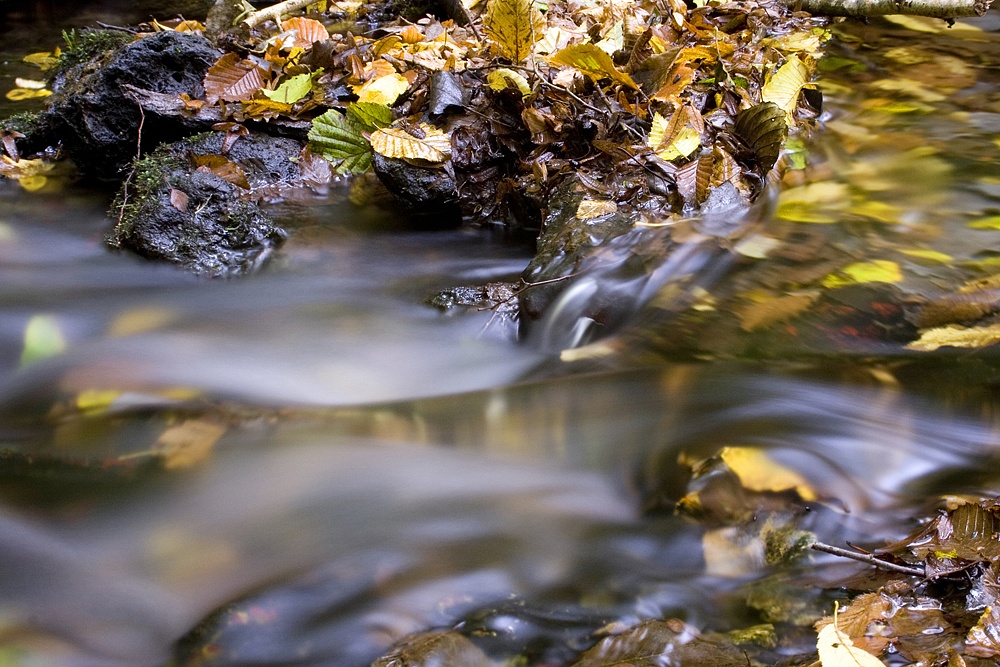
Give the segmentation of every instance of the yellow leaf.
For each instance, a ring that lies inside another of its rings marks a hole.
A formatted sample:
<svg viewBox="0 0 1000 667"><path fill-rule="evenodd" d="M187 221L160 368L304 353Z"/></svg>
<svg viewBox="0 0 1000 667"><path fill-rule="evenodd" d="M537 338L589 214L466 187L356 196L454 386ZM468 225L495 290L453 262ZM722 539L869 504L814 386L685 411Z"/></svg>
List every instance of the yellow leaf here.
<svg viewBox="0 0 1000 667"><path fill-rule="evenodd" d="M545 19L536 7L533 0L489 0L484 24L487 35L496 45L501 55L509 59L516 64L520 63L530 54L532 47L544 34L546 27Z"/></svg>
<svg viewBox="0 0 1000 667"><path fill-rule="evenodd" d="M596 81L605 78L609 78L616 82L637 90L639 88L629 75L617 69L609 55L595 44L578 44L568 46L547 59L552 63L573 67L579 70L589 77Z"/></svg>
<svg viewBox="0 0 1000 667"><path fill-rule="evenodd" d="M116 390L83 390L75 397L75 408L81 412L95 414L104 412L121 396L121 392Z"/></svg>
<svg viewBox="0 0 1000 667"><path fill-rule="evenodd" d="M447 160L451 153L450 136L428 124L420 124L419 129L424 136L419 138L399 128L383 128L371 133L370 142L373 150L386 157L426 163L441 163Z"/></svg>
<svg viewBox="0 0 1000 667"><path fill-rule="evenodd" d="M38 52L29 54L22 59L23 61L37 66L44 71L48 70L58 64L60 55L60 51L57 47L54 52Z"/></svg>
<svg viewBox="0 0 1000 667"><path fill-rule="evenodd" d="M749 490L759 492L776 492L795 491L803 501L814 501L817 497L805 478L795 471L782 465L770 458L764 450L748 447L726 446L720 452L719 457L739 479L743 487Z"/></svg>
<svg viewBox="0 0 1000 667"><path fill-rule="evenodd" d="M779 37L762 40L762 43L773 47L785 52L805 52L811 54L817 54L820 50L824 40L822 36L809 31L800 31Z"/></svg>
<svg viewBox="0 0 1000 667"><path fill-rule="evenodd" d="M838 272L827 276L821 284L825 287L831 288L858 283L870 283L874 282L893 283L900 282L903 278L900 266L895 262L888 260L873 260L866 262L859 262L846 266Z"/></svg>
<svg viewBox="0 0 1000 667"><path fill-rule="evenodd" d="M603 37L597 44L598 47L610 55L612 55L617 51L624 49L624 38L623 21L618 21Z"/></svg>
<svg viewBox="0 0 1000 667"><path fill-rule="evenodd" d="M818 290L808 293L782 296L746 306L738 311L741 327L746 331L753 331L792 318L807 309L815 300L818 296Z"/></svg>
<svg viewBox="0 0 1000 667"><path fill-rule="evenodd" d="M508 68L499 68L490 72L487 77L487 81L491 89L499 91L511 87L515 87L522 93L522 97L526 97L531 93L531 89L525 77L513 70Z"/></svg>
<svg viewBox="0 0 1000 667"><path fill-rule="evenodd" d="M850 194L847 185L834 181L820 181L806 185L789 189L780 194L776 214L778 218L797 222L826 224L838 222L840 218L839 212L846 208L850 200Z"/></svg>
<svg viewBox="0 0 1000 667"><path fill-rule="evenodd" d="M52 94L51 90L45 89L14 88L6 93L5 97L9 100L14 101L21 101L30 99L46 97Z"/></svg>
<svg viewBox="0 0 1000 667"><path fill-rule="evenodd" d="M368 81L357 90L358 102L391 105L409 88L409 81L399 73L394 73Z"/></svg>
<svg viewBox="0 0 1000 667"><path fill-rule="evenodd" d="M44 188L48 184L49 180L47 176L41 175L30 175L22 178L18 180L18 184L25 190L29 192L36 192Z"/></svg>
<svg viewBox="0 0 1000 667"><path fill-rule="evenodd" d="M854 206L849 209L850 213L877 221L886 224L893 224L899 222L903 212L899 207L894 205L883 202L868 200Z"/></svg>
<svg viewBox="0 0 1000 667"><path fill-rule="evenodd" d="M910 343L906 347L911 350L924 351L932 351L942 347L967 348L979 348L1000 342L1000 324L978 327L965 327L958 325L950 325L923 330L919 339Z"/></svg>
<svg viewBox="0 0 1000 667"><path fill-rule="evenodd" d="M24 345L20 359L21 366L25 366L49 357L63 353L68 347L58 320L55 316L43 314L33 316L27 323L24 333Z"/></svg>
<svg viewBox="0 0 1000 667"><path fill-rule="evenodd" d="M697 111L686 105L677 108L668 120L655 113L647 143L661 159L670 160L691 155L701 145L701 132L695 127L701 119Z"/></svg>
<svg viewBox="0 0 1000 667"><path fill-rule="evenodd" d="M765 84L762 90L762 102L771 102L783 109L790 125L800 92L810 75L810 67L800 57L792 56L777 70Z"/></svg>
<svg viewBox="0 0 1000 667"><path fill-rule="evenodd" d="M582 221L610 214L617 212L617 205L614 201L606 200L593 200L584 199L580 203L576 212L576 218Z"/></svg>
<svg viewBox="0 0 1000 667"><path fill-rule="evenodd" d="M1000 215L994 215L967 223L966 226L972 229L985 230L995 230L1000 229Z"/></svg>
<svg viewBox="0 0 1000 667"><path fill-rule="evenodd" d="M180 469L189 468L208 459L215 444L226 431L226 426L203 419L189 419L164 431L153 446L153 453L161 457L163 467L167 469Z"/></svg>
<svg viewBox="0 0 1000 667"><path fill-rule="evenodd" d="M929 263L935 264L947 264L953 262L954 258L947 254L938 251L927 249L901 249L900 252L918 260L924 260Z"/></svg>
<svg viewBox="0 0 1000 667"><path fill-rule="evenodd" d="M883 662L871 654L855 646L851 638L837 627L837 612L835 611L834 622L824 627L819 631L817 641L817 649L822 667L885 667Z"/></svg>
<svg viewBox="0 0 1000 667"><path fill-rule="evenodd" d="M938 19L927 17L896 14L882 17L886 20L913 31L935 34L943 33L948 27L947 22L942 19Z"/></svg>

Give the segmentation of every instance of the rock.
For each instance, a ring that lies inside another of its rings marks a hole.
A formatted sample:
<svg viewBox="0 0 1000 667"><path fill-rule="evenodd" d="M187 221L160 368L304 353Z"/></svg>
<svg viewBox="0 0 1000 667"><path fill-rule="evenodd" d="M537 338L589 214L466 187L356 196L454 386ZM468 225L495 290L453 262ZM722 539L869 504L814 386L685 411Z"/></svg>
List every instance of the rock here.
<svg viewBox="0 0 1000 667"><path fill-rule="evenodd" d="M413 166L401 159L387 158L375 152L372 162L374 170L387 189L412 208L412 213L419 215L434 215L438 224L458 223L462 220L455 183L450 174L443 168Z"/></svg>
<svg viewBox="0 0 1000 667"><path fill-rule="evenodd" d="M147 148L178 139L184 134L174 121L153 115L143 116L137 103L130 98L123 85L127 84L146 90L173 95L185 93L197 98L203 93L202 82L208 69L219 58L219 53L205 38L189 33L166 31L145 37L118 48L100 48L113 45L109 38L87 37L96 46L90 46L90 58L63 68L54 78L52 84L54 91L46 116L46 122L52 129L56 138L62 141L71 158L83 173L105 180L121 180L124 169L136 154L140 123L142 127L142 145Z"/></svg>
<svg viewBox="0 0 1000 667"><path fill-rule="evenodd" d="M301 146L297 141L257 133L239 138L226 154L221 156L224 133L210 133L164 146L138 162L127 194L121 192L112 210L112 217L122 217L108 239L112 246L129 249L143 256L173 262L199 274L212 277L236 275L256 270L272 251L287 235L250 196L251 190L238 184L245 178L244 184L256 190L284 185L293 187L301 184L300 166L292 160L300 158ZM208 156L220 166L196 168L197 156Z"/></svg>

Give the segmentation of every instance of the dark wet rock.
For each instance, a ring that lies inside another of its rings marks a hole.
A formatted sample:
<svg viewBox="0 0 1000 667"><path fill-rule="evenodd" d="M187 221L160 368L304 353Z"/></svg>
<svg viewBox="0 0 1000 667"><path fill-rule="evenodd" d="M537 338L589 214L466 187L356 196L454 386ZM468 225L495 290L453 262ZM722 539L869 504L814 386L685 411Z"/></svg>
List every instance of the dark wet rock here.
<svg viewBox="0 0 1000 667"><path fill-rule="evenodd" d="M164 146L137 163L127 196L121 193L112 210L112 216L121 218L108 239L111 245L128 249L146 257L171 261L201 275L226 276L241 274L257 269L286 234L250 196L250 188L257 190L282 184L294 185L301 179L299 167L294 160L299 157L301 146L297 141L257 133L238 139L225 156L229 163L226 167L231 173L196 167L195 156L220 156L224 134L212 133ZM246 180L244 185L237 184L241 171Z"/></svg>
<svg viewBox="0 0 1000 667"><path fill-rule="evenodd" d="M425 215L432 214L436 216L439 224L451 222L457 223L461 220L455 183L447 171L441 168L423 167L410 164L401 159L387 158L375 152L372 162L374 171L389 191L412 209L412 213Z"/></svg>
<svg viewBox="0 0 1000 667"><path fill-rule="evenodd" d="M52 84L54 91L45 119L57 140L61 140L71 158L84 173L103 179L120 179L124 169L136 154L140 123L143 147L152 147L162 142L179 139L183 133L174 121L154 115L143 116L138 105L128 94L125 85L171 95L187 94L197 98L203 93L202 82L207 71L220 54L205 38L193 34L166 31L134 41L118 49L100 50L115 42L93 38L94 45L85 50L86 60L70 59L54 77Z"/></svg>
<svg viewBox="0 0 1000 667"><path fill-rule="evenodd" d="M512 313L518 311L518 283L498 282L492 282L478 286L459 286L443 290L434 295L428 300L429 304L446 311L456 309L468 309L491 310L502 313Z"/></svg>

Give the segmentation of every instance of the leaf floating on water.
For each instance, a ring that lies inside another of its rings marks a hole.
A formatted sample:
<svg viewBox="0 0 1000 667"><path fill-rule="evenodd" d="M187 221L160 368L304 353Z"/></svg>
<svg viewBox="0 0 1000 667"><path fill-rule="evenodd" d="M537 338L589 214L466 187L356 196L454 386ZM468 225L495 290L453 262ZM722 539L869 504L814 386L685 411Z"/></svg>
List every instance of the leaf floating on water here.
<svg viewBox="0 0 1000 667"><path fill-rule="evenodd" d="M926 263L937 264L949 264L955 261L953 257L945 253L929 249L900 249L901 253L918 260L925 260Z"/></svg>
<svg viewBox="0 0 1000 667"><path fill-rule="evenodd" d="M423 163L439 164L445 162L450 156L451 150L450 137L442 131L427 124L420 124L419 130L424 136L418 137L400 128L384 128L373 132L370 138L371 146L374 151L386 157L396 158Z"/></svg>
<svg viewBox="0 0 1000 667"><path fill-rule="evenodd" d="M164 431L152 448L152 453L159 457L164 468L170 470L190 468L207 460L217 442L227 430L224 425L204 419L189 419Z"/></svg>
<svg viewBox="0 0 1000 667"><path fill-rule="evenodd" d="M885 667L884 663L872 654L857 647L849 636L838 628L837 615L835 610L834 622L827 625L819 631L817 639L817 649L822 667Z"/></svg>
<svg viewBox="0 0 1000 667"><path fill-rule="evenodd" d="M793 55L775 72L762 88L761 97L763 102L772 102L785 112L787 122L791 122L802 87L807 82L810 75L810 68L802 58Z"/></svg>
<svg viewBox="0 0 1000 667"><path fill-rule="evenodd" d="M983 230L1000 230L1000 215L995 215L976 220L968 223L966 226L972 229Z"/></svg>
<svg viewBox="0 0 1000 667"><path fill-rule="evenodd" d="M484 23L486 34L496 44L500 54L515 64L519 64L528 57L534 44L543 36L546 28L546 21L532 0L489 0Z"/></svg>
<svg viewBox="0 0 1000 667"><path fill-rule="evenodd" d="M374 661L370 667L493 667L493 663L479 647L466 637L454 631L431 631L410 636L397 643L388 654Z"/></svg>
<svg viewBox="0 0 1000 667"><path fill-rule="evenodd" d="M866 262L859 262L851 264L830 275L823 279L822 286L832 288L858 283L896 283L902 281L903 277L899 264L889 260L874 260Z"/></svg>
<svg viewBox="0 0 1000 667"><path fill-rule="evenodd" d="M548 58L549 62L576 68L595 81L607 78L633 89L638 90L638 86L628 74L617 69L609 55L595 44L576 44L565 48Z"/></svg>
<svg viewBox="0 0 1000 667"><path fill-rule="evenodd" d="M919 339L910 343L906 347L911 350L924 351L933 351L943 347L968 348L980 348L1000 342L1000 323L991 326L977 327L965 327L957 325L951 325L929 329L922 332Z"/></svg>
<svg viewBox="0 0 1000 667"><path fill-rule="evenodd" d="M22 367L65 352L67 345L59 320L55 316L46 314L40 314L32 317L27 323L24 333L24 343L20 361Z"/></svg>
<svg viewBox="0 0 1000 667"><path fill-rule="evenodd" d="M840 218L837 214L848 206L850 199L850 192L845 184L834 181L820 181L815 183L786 190L779 195L778 207L775 215L779 218L796 222L822 224L830 224L838 222Z"/></svg>
<svg viewBox="0 0 1000 667"><path fill-rule="evenodd" d="M796 471L777 462L769 456L765 450L749 447L727 446L720 451L719 457L739 479L743 487L751 491L780 493L787 491L795 491L803 500L812 501L818 497L805 478Z"/></svg>
<svg viewBox="0 0 1000 667"><path fill-rule="evenodd" d="M580 201L576 214L577 219L582 221L614 213L618 210L617 204L613 201L607 200L591 200L585 199Z"/></svg>
<svg viewBox="0 0 1000 667"><path fill-rule="evenodd" d="M491 89L499 91L507 88L514 87L521 91L522 97L527 97L531 92L531 88L524 76L514 70L507 68L499 68L490 72L487 77L487 81Z"/></svg>
<svg viewBox="0 0 1000 667"><path fill-rule="evenodd" d="M733 127L734 134L750 149L760 166L762 172L766 173L774 166L780 154L787 132L787 125L785 113L778 105L772 102L766 102L741 111L738 115Z"/></svg>
<svg viewBox="0 0 1000 667"><path fill-rule="evenodd" d="M224 55L208 70L203 83L205 90L207 104L215 104L218 100L229 101L249 100L258 90L263 88L265 82L263 70L256 64L248 60L241 60L237 54L232 52Z"/></svg>
<svg viewBox="0 0 1000 667"><path fill-rule="evenodd" d="M336 173L362 173L370 167L372 150L368 141L363 135L361 126L337 111L331 109L315 119L308 134L309 148L312 152L336 164Z"/></svg>
<svg viewBox="0 0 1000 667"><path fill-rule="evenodd" d="M5 94L6 99L13 101L21 101L29 99L43 98L51 95L53 91L46 89L32 89L20 87L12 89Z"/></svg>

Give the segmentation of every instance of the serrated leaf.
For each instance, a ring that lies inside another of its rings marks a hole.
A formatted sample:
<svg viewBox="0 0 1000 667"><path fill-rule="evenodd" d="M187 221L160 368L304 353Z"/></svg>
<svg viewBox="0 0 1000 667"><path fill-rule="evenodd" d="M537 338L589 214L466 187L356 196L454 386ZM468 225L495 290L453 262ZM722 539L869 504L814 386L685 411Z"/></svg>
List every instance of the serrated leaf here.
<svg viewBox="0 0 1000 667"><path fill-rule="evenodd" d="M388 105L392 105L409 87L409 81L400 74L394 72L368 81L356 91L360 102Z"/></svg>
<svg viewBox="0 0 1000 667"><path fill-rule="evenodd" d="M765 102L743 110L737 115L732 131L751 151L762 172L766 173L774 166L780 154L787 132L786 113L774 102Z"/></svg>
<svg viewBox="0 0 1000 667"><path fill-rule="evenodd" d="M534 0L489 0L484 25L487 36L496 44L501 55L518 65L530 54L532 47L542 36L546 28L546 20L535 6Z"/></svg>
<svg viewBox="0 0 1000 667"><path fill-rule="evenodd" d="M316 20L303 17L295 17L281 22L281 27L283 31L294 31L295 35L294 42L289 45L286 41L286 47L290 46L302 48L307 48L316 42L322 42L330 39L329 33L326 27L320 22Z"/></svg>
<svg viewBox="0 0 1000 667"><path fill-rule="evenodd" d="M807 82L810 75L810 67L800 58L793 55L779 68L765 84L762 89L762 101L774 103L785 112L787 122L791 122L802 87Z"/></svg>
<svg viewBox="0 0 1000 667"><path fill-rule="evenodd" d="M616 82L638 91L638 86L628 74L617 69L609 55L595 44L578 44L566 47L547 59L551 62L557 64L576 68L589 77L596 81L605 78L609 78Z"/></svg>
<svg viewBox="0 0 1000 667"><path fill-rule="evenodd" d="M516 87L522 94L522 98L528 96L531 92L531 88L524 76L514 70L507 68L499 68L490 72L487 76L487 81L491 89L499 91L511 87Z"/></svg>
<svg viewBox="0 0 1000 667"><path fill-rule="evenodd" d="M263 90L262 93L270 100L282 103L293 104L305 97L310 93L312 86L313 78L313 74L309 73L304 73L295 76L282 83L279 87L274 90Z"/></svg>
<svg viewBox="0 0 1000 667"><path fill-rule="evenodd" d="M334 110L329 110L314 120L308 134L309 148L312 152L336 164L336 171L341 174L348 173L359 174L367 170L371 165L372 147L362 134L363 128L357 123Z"/></svg>
<svg viewBox="0 0 1000 667"><path fill-rule="evenodd" d="M593 200L585 199L580 201L576 213L576 218L582 221L614 213L618 210L617 205L614 201L606 200Z"/></svg>
<svg viewBox="0 0 1000 667"><path fill-rule="evenodd" d="M223 56L208 70L203 83L206 95L206 101L210 104L215 104L218 100L229 101L249 100L259 90L263 88L265 82L263 70L255 64L247 60L240 60L236 53L228 53Z"/></svg>
<svg viewBox="0 0 1000 667"><path fill-rule="evenodd" d="M356 102L348 106L346 112L348 118L355 122L369 132L386 127L392 124L393 118L393 112L387 105L370 102Z"/></svg>
<svg viewBox="0 0 1000 667"><path fill-rule="evenodd" d="M371 146L374 151L388 158L398 158L419 163L439 164L447 160L451 152L450 136L428 124L420 124L419 129L423 136L418 137L400 128L387 128L376 130L370 137Z"/></svg>
<svg viewBox="0 0 1000 667"><path fill-rule="evenodd" d="M676 109L669 119L665 119L659 113L655 113L647 143L659 157L665 160L670 160L691 155L701 145L701 128L704 122L699 113L687 104Z"/></svg>
<svg viewBox="0 0 1000 667"><path fill-rule="evenodd" d="M941 347L970 348L977 348L982 347L1000 342L1000 323L988 326L978 327L965 327L958 325L949 325L930 329L922 331L919 339L908 344L907 349L922 351L934 351Z"/></svg>

